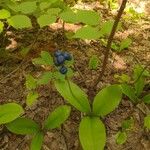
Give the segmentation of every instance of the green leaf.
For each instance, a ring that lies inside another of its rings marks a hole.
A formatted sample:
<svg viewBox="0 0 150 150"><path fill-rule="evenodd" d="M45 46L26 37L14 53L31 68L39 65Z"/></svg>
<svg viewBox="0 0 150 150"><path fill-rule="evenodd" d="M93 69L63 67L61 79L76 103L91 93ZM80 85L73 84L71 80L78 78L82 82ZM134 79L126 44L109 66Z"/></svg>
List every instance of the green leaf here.
<svg viewBox="0 0 150 150"><path fill-rule="evenodd" d="M120 145L124 144L125 143L127 139L127 135L126 132L123 132L119 131L116 135L116 143Z"/></svg>
<svg viewBox="0 0 150 150"><path fill-rule="evenodd" d="M122 128L122 130L129 130L133 127L134 123L133 117L130 118L123 121L121 126Z"/></svg>
<svg viewBox="0 0 150 150"><path fill-rule="evenodd" d="M26 76L26 83L25 84L27 89L30 90L35 89L37 87L37 83L36 79L34 79L32 75L30 75L30 74Z"/></svg>
<svg viewBox="0 0 150 150"><path fill-rule="evenodd" d="M56 16L52 15L44 14L45 15L41 15L38 19L37 17L37 21L41 28L45 26L47 26L51 24L56 22Z"/></svg>
<svg viewBox="0 0 150 150"><path fill-rule="evenodd" d="M70 10L65 11L67 10L64 11L59 15L62 20L68 23L76 23L77 22L77 18L76 13L69 9Z"/></svg>
<svg viewBox="0 0 150 150"><path fill-rule="evenodd" d="M4 24L4 23L0 21L0 33L3 32Z"/></svg>
<svg viewBox="0 0 150 150"><path fill-rule="evenodd" d="M103 89L95 96L93 104L93 111L95 115L105 116L106 115L113 111L119 104L121 100L122 96L122 91L119 85L112 85L110 86L109 86Z"/></svg>
<svg viewBox="0 0 150 150"><path fill-rule="evenodd" d="M25 14L30 14L34 12L37 8L36 1L30 2L31 1L27 2L23 2L18 6L20 11Z"/></svg>
<svg viewBox="0 0 150 150"><path fill-rule="evenodd" d="M97 30L99 29L94 27L88 26L84 26L86 27L83 27L76 31L75 36L74 34L73 38L77 38L90 40L95 39L99 39L101 35L99 30Z"/></svg>
<svg viewBox="0 0 150 150"><path fill-rule="evenodd" d="M31 119L23 118L19 118L7 124L6 125L7 129L11 132L17 134L25 135L28 134L34 134L40 130L40 129L39 125L32 120Z"/></svg>
<svg viewBox="0 0 150 150"><path fill-rule="evenodd" d="M150 128L150 115L149 115L145 117L144 120L144 127L148 128L149 130Z"/></svg>
<svg viewBox="0 0 150 150"><path fill-rule="evenodd" d="M44 75L40 76L40 79L38 79L37 84L39 85L43 85L47 84L51 81L53 77L53 73L49 71L50 72L46 72L42 74Z"/></svg>
<svg viewBox="0 0 150 150"><path fill-rule="evenodd" d="M39 132L35 134L32 140L31 145L31 146L30 150L41 150L42 145L44 138L44 134L41 132Z"/></svg>
<svg viewBox="0 0 150 150"><path fill-rule="evenodd" d="M137 98L135 94L135 89L129 85L125 84L123 84L121 85L122 91L126 96L130 98L131 101L135 102L137 99Z"/></svg>
<svg viewBox="0 0 150 150"><path fill-rule="evenodd" d="M10 122L14 120L20 116L20 115L24 113L24 112L23 108L19 105L15 103L10 103L6 104L0 105L0 125L3 124Z"/></svg>
<svg viewBox="0 0 150 150"><path fill-rule="evenodd" d="M38 97L39 97L38 93L35 91L30 91L32 92L28 93L26 101L27 106L31 106L36 102Z"/></svg>
<svg viewBox="0 0 150 150"><path fill-rule="evenodd" d="M98 25L100 22L100 16L97 12L89 10L78 10L76 13L77 18L77 22L81 22L85 24L93 26L91 25Z"/></svg>
<svg viewBox="0 0 150 150"><path fill-rule="evenodd" d="M61 9L59 8L51 8L47 10L47 14L53 16L51 15L57 16L58 16L58 15L61 11Z"/></svg>
<svg viewBox="0 0 150 150"><path fill-rule="evenodd" d="M150 104L150 94L147 94L147 95L143 97L144 104L145 103Z"/></svg>
<svg viewBox="0 0 150 150"><path fill-rule="evenodd" d="M100 62L98 57L96 56L98 55L93 55L90 59L89 64L89 68L95 70L98 68L99 64L99 62Z"/></svg>
<svg viewBox="0 0 150 150"><path fill-rule="evenodd" d="M45 64L49 65L53 65L53 59L49 52L45 51L42 51L41 53L41 57L45 62Z"/></svg>
<svg viewBox="0 0 150 150"><path fill-rule="evenodd" d="M106 142L106 134L105 127L101 120L99 118L95 117L84 117L81 121L79 128L79 136L81 144L84 150L103 150Z"/></svg>
<svg viewBox="0 0 150 150"><path fill-rule="evenodd" d="M1 9L0 12L0 19L6 19L10 17L11 15L9 11L5 9Z"/></svg>
<svg viewBox="0 0 150 150"><path fill-rule="evenodd" d="M65 79L65 75L61 74L60 72L56 71L57 72L53 72L53 78L56 80L64 81Z"/></svg>
<svg viewBox="0 0 150 150"><path fill-rule="evenodd" d="M18 29L28 28L32 27L31 21L30 18L24 15L17 15L13 16L7 20L9 24L10 25L15 28Z"/></svg>
<svg viewBox="0 0 150 150"><path fill-rule="evenodd" d="M146 70L143 71L143 67L139 65L136 65L134 69L134 72L133 77L135 82L134 87L135 85L136 95L139 96L140 96L142 92L145 85L145 77L147 77L148 73L148 71Z"/></svg>
<svg viewBox="0 0 150 150"><path fill-rule="evenodd" d="M70 114L71 109L70 106L64 105L62 106L60 106L57 108L51 113L50 114L46 120L44 124L44 128L47 129L53 129L58 127L63 123L65 122L63 121L66 121Z"/></svg>
<svg viewBox="0 0 150 150"><path fill-rule="evenodd" d="M113 27L114 21L113 20L109 20L109 21L104 22L101 27L100 33L102 34L100 35L109 35L111 32ZM117 29L118 30L122 29L121 28L121 23L119 23Z"/></svg>
<svg viewBox="0 0 150 150"><path fill-rule="evenodd" d="M120 51L127 48L132 44L132 40L129 38L127 38L123 40L120 44Z"/></svg>
<svg viewBox="0 0 150 150"><path fill-rule="evenodd" d="M135 84L136 95L139 97L141 94L144 88L145 84L145 78L144 77L140 77L135 83L134 86Z"/></svg>
<svg viewBox="0 0 150 150"><path fill-rule="evenodd" d="M102 35L109 35L111 32L113 25L114 21L112 20L110 20L102 24L101 30L100 31Z"/></svg>
<svg viewBox="0 0 150 150"><path fill-rule="evenodd" d="M80 89L81 88L77 86L77 85L70 81L65 80L63 81L55 81L55 86L58 92L62 95L65 100L66 100L72 105L80 111L83 112L89 113L91 111L90 106L88 99L88 97L85 93L85 92Z"/></svg>

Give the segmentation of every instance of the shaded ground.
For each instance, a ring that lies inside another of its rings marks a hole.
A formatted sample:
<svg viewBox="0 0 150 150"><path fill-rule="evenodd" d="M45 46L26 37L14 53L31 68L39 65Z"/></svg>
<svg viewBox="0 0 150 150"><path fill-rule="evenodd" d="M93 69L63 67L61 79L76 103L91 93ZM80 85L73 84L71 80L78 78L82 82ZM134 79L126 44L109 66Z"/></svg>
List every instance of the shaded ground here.
<svg viewBox="0 0 150 150"><path fill-rule="evenodd" d="M91 71L88 67L89 56L92 54L97 54L102 61L104 48L101 43L94 41L82 41L78 42L74 40L69 41L64 38L61 30L54 31L53 29L41 29L38 36L36 30L30 30L22 32L13 31L9 37L15 38L14 46L11 50L15 56L0 60L0 102L1 104L14 101L22 105L26 110L25 116L31 118L40 123L42 123L49 113L51 111L58 106L64 103L64 101L56 91L54 87L50 85L41 87L39 89L40 97L36 105L29 109L25 107L26 92L24 84L25 82L25 76L29 73L36 75L42 72L43 68L38 68L32 65L31 60L39 54L41 50L47 50L52 53L55 49L55 48L66 49L72 53L75 59L75 69L74 82L81 86L87 93L92 86L94 79L96 79L100 71L101 70ZM150 150L150 132L143 129L143 119L149 107L139 103L138 107L134 106L128 99L123 99L123 100L118 108L103 120L105 122L107 130L107 139L106 150ZM120 40L125 37L128 36L132 38L133 42L132 46L128 50L124 50L121 54L117 54L111 51L108 67L103 79L99 84L98 88L102 88L109 84L116 82L114 75L124 73L131 74L133 66L138 62L143 65L148 64L150 59L150 18L144 18L138 22L132 23L129 21L124 23L124 28L127 29L123 32L117 33L115 39ZM61 129L58 129L47 133L43 146L43 150L81 150L81 148L78 139L78 123L80 122L81 114L77 111L73 109L71 116L66 122ZM12 134L9 132L2 126L0 129L0 150L29 150L30 137L26 136L21 136ZM134 129L128 133L128 139L125 145L120 146L115 143L115 135L120 128L122 121L131 116L134 118L135 122ZM33 48L31 52L23 61L18 54L19 47L25 47L29 45ZM146 88L147 92L150 91L150 88ZM68 24L65 28L69 28ZM74 29L76 27L69 27ZM17 44L17 49L15 45L15 44Z"/></svg>

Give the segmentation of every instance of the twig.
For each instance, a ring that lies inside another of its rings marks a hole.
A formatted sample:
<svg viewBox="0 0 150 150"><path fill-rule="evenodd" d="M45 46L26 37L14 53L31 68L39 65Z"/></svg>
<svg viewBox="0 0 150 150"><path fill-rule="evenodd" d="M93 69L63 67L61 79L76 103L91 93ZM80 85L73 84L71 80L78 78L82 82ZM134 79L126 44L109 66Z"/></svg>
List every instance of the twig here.
<svg viewBox="0 0 150 150"><path fill-rule="evenodd" d="M112 30L108 39L106 50L104 54L104 58L101 72L100 73L98 78L94 84L94 86L92 87L96 88L98 84L101 80L105 72L107 65L109 56L109 52L110 52L113 39L118 26L118 24L120 20L126 6L127 0L123 0L120 8L116 17Z"/></svg>

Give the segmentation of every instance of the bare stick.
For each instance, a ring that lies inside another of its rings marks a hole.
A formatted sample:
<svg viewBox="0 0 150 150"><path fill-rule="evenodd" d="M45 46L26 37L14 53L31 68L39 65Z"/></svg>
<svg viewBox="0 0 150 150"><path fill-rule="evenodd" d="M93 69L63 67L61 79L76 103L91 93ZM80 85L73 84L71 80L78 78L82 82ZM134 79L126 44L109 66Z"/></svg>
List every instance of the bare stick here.
<svg viewBox="0 0 150 150"><path fill-rule="evenodd" d="M103 62L102 69L97 80L95 82L93 87L94 87L96 88L98 84L101 80L105 72L107 66L109 55L109 51L110 53L112 43L115 33L117 29L118 24L120 20L126 6L127 0L123 0L120 8L116 17L112 30L108 39L106 50L104 54L104 58Z"/></svg>

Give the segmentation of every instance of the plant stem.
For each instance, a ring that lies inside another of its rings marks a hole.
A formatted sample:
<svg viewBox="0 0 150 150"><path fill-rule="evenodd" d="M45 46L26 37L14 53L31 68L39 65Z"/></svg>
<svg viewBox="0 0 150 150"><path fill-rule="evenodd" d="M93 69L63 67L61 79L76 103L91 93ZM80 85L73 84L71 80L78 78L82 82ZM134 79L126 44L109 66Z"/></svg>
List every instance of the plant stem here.
<svg viewBox="0 0 150 150"><path fill-rule="evenodd" d="M108 39L106 50L104 54L104 58L101 72L100 73L98 78L94 84L93 88L94 87L96 88L98 84L101 80L105 72L107 66L109 55L109 53L111 49L112 42L118 26L120 20L126 6L126 4L128 0L123 0L117 15L113 26L112 29L112 30Z"/></svg>

